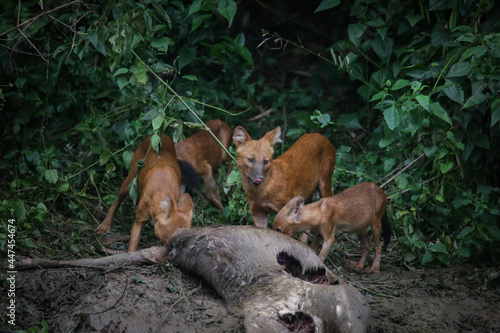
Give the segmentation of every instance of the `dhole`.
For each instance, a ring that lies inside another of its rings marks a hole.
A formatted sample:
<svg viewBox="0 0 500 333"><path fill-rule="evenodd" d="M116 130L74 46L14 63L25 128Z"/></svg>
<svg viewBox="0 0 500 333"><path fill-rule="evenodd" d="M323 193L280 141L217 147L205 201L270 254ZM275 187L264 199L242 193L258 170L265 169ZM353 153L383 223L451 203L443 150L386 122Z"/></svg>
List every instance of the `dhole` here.
<svg viewBox="0 0 500 333"><path fill-rule="evenodd" d="M380 238L382 229L384 241L384 249L388 245L391 235L391 227L387 220L385 213L387 198L383 190L378 186L372 183L365 182L347 189L342 192L331 197L323 198L316 202L304 206L304 199L300 196L293 198L277 215L274 220L273 229L293 237L296 234L302 231L311 232L318 232L322 237L324 242L318 257L324 261L334 241L334 231L357 234L361 242L363 251L359 263L348 262L348 266L357 270L362 270L371 247L367 234L367 230L371 225L375 246L375 256L372 267L369 272L378 274L380 269L381 251Z"/></svg>
<svg viewBox="0 0 500 333"><path fill-rule="evenodd" d="M173 142L169 136L163 134L161 151L158 155L151 147L150 136L143 140L134 154L131 164L131 168L128 175L122 184L117 198L111 207L106 217L99 227L95 230L97 234L105 234L110 228L114 217L119 206L129 193L129 186L136 174L138 161L146 157L143 168L139 171L138 184L140 195L140 199L136 209L136 217L132 228L128 252L132 252L137 249L141 231L144 224L151 218L155 223L154 230L158 238L165 244L176 228L190 228L192 219L193 203L190 195L186 193L181 195L180 187L181 177L181 171L177 159Z"/></svg>
<svg viewBox="0 0 500 333"><path fill-rule="evenodd" d="M230 161L229 155L225 152L208 131L204 130L200 130L183 141L175 144L175 147L178 159L189 163L203 180L205 189L205 196L211 204L220 210L223 209L220 198L217 192L217 186L213 175L221 163ZM205 124L224 146L228 150L231 143L232 130L228 124L218 119L209 121Z"/></svg>
<svg viewBox="0 0 500 333"><path fill-rule="evenodd" d="M273 161L274 144L281 141L280 137L281 131L279 127L267 133L260 140L252 140L243 127L239 126L234 131L233 140L237 149L237 165L241 175L242 183L249 205L250 212L256 225L260 227L267 227L268 219L267 213L278 212L289 200L298 195L309 198L318 188L322 197L331 196L331 181L336 159L334 146L323 136L319 134L305 134L281 156Z"/></svg>

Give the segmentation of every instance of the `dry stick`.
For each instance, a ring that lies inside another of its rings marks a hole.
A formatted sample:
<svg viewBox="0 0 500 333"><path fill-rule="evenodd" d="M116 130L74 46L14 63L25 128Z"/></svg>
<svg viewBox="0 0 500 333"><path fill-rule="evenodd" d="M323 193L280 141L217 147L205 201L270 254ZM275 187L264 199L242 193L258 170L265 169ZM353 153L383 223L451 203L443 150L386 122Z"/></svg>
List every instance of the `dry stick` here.
<svg viewBox="0 0 500 333"><path fill-rule="evenodd" d="M420 156L410 163L405 167L401 169L398 173L393 176L383 184L379 186L382 188L389 183L397 176L403 172L425 155L423 152Z"/></svg>
<svg viewBox="0 0 500 333"><path fill-rule="evenodd" d="M17 29L18 29L26 24L36 20L41 17L61 9L65 7L73 5L73 4L81 2L83 0L76 0L74 1L66 4L53 9L45 12L43 12L35 17L28 20L22 23L21 23L14 27L2 33L0 33L0 37L9 33Z"/></svg>

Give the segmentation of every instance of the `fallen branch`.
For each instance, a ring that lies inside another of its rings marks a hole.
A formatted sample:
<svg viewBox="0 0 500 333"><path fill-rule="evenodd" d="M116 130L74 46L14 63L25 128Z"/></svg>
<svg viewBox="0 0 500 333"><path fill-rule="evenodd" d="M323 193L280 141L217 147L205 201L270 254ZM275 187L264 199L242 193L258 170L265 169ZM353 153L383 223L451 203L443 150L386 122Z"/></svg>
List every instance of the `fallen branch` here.
<svg viewBox="0 0 500 333"><path fill-rule="evenodd" d="M40 258L32 258L21 256L16 256L16 269L20 270L24 269L43 268L56 268L75 267L98 268L108 268L113 265L118 266L143 265L160 263L166 260L167 251L165 246L156 246L129 253L121 253L99 258L88 258L72 260L56 260Z"/></svg>

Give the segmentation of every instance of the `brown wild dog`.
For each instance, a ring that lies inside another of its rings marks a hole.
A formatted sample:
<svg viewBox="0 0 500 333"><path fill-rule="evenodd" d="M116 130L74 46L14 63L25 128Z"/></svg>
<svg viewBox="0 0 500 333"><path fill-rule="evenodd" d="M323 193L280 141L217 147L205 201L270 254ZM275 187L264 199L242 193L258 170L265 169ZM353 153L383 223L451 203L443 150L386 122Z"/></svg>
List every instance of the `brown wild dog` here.
<svg viewBox="0 0 500 333"><path fill-rule="evenodd" d="M208 201L219 210L223 209L220 198L217 192L217 187L214 175L221 163L230 161L230 157L221 147L208 131L201 129L191 136L180 142L175 143L175 147L178 159L189 163L194 169L198 175L203 180L205 191L205 196ZM207 121L206 125L224 146L227 150L231 144L232 129L229 125L218 119Z"/></svg>
<svg viewBox="0 0 500 333"><path fill-rule="evenodd" d="M308 199L318 188L322 197L331 196L331 181L336 159L336 150L327 138L320 134L305 134L300 138L281 156L273 160L274 144L281 141L280 137L281 131L279 127L267 133L260 140L252 140L243 127L239 126L234 131L233 140L236 146L237 155L237 165L241 175L242 183L249 205L249 209L256 226L267 227L269 213L278 212L289 200L298 195Z"/></svg>
<svg viewBox="0 0 500 333"><path fill-rule="evenodd" d="M143 225L151 218L154 222L154 229L156 235L165 245L173 232L178 228L191 228L193 202L189 194L185 193L181 195L180 185L181 179L181 172L176 155L173 140L168 136L163 134L160 155L151 148L150 136L143 140L134 154L128 175L121 185L117 199L112 205L105 219L95 230L97 234L104 234L109 231L114 217L119 206L129 193L129 187L136 175L137 169L137 163L145 157L144 165L139 173L138 182L140 197L136 210L136 216L131 233L128 252L136 251Z"/></svg>
<svg viewBox="0 0 500 333"><path fill-rule="evenodd" d="M358 270L363 270L371 245L366 231L371 225L375 246L375 257L369 273L378 274L380 270L381 252L380 238L382 230L384 241L384 249L388 245L391 235L391 228L385 213L387 198L383 190L374 183L365 182L347 189L331 197L323 198L313 203L304 205L304 199L300 196L293 198L276 216L272 228L292 237L302 231L319 233L324 240L323 245L318 257L324 261L334 241L334 231L357 234L361 242L362 248L362 255L358 263L348 261L348 267Z"/></svg>

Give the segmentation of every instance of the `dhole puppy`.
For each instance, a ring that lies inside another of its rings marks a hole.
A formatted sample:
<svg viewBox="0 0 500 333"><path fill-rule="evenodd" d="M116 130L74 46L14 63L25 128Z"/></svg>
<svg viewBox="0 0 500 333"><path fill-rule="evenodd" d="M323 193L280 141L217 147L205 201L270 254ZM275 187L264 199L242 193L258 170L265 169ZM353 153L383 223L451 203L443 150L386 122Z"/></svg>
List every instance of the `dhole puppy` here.
<svg viewBox="0 0 500 333"><path fill-rule="evenodd" d="M137 170L137 163L145 157L144 165L139 173L138 182L140 197L136 210L136 217L132 228L128 252L132 252L137 249L140 236L143 225L151 218L155 223L154 229L156 236L166 245L169 238L176 228L190 228L192 219L193 202L189 194L185 193L181 195L180 187L181 177L181 172L172 139L168 135L163 135L160 154L156 153L151 146L150 136L143 140L134 154L131 164L131 168L128 175L121 185L118 196L101 225L95 229L97 234L103 234L109 231L114 217L119 206L129 193L129 186L135 177Z"/></svg>
<svg viewBox="0 0 500 333"><path fill-rule="evenodd" d="M214 177L214 173L218 168L222 162L229 162L230 158L208 131L202 129L197 132L183 141L175 144L176 153L179 160L187 162L194 168L198 175L203 181L205 189L205 196L208 201L219 210L223 209L220 198L217 192L217 186ZM224 146L228 150L231 143L232 130L230 126L221 120L217 119L208 121L206 125Z"/></svg>
<svg viewBox="0 0 500 333"><path fill-rule="evenodd" d="M388 245L391 235L391 229L385 213L387 198L384 192L380 187L373 183L364 182L347 189L342 192L331 197L326 197L308 205L304 205L304 199L300 196L293 198L276 216L273 225L274 229L292 237L301 231L312 232L318 232L324 240L323 245L318 257L324 261L334 241L334 231L357 234L361 242L363 253L358 263L348 262L349 267L358 270L362 270L371 246L366 230L371 226L375 245L375 257L369 273L379 274L380 269L381 251L380 238L382 229L384 240L384 248Z"/></svg>
<svg viewBox="0 0 500 333"><path fill-rule="evenodd" d="M281 141L280 137L281 131L279 127L267 133L260 140L252 140L243 127L239 126L234 130L233 140L236 146L237 155L237 165L241 175L242 183L249 205L249 209L255 224L260 227L267 227L268 219L268 213L277 212L291 199L298 195L307 198L311 197L315 190L318 188L322 197L331 196L331 181L336 159L336 150L329 140L320 134L305 134L281 156L273 160L274 144Z"/></svg>

